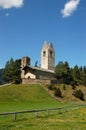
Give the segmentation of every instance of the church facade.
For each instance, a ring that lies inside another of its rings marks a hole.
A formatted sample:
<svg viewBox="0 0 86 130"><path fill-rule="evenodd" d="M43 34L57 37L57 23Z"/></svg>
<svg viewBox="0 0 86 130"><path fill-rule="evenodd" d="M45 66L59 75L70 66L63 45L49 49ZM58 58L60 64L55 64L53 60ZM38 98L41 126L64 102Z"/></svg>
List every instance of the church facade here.
<svg viewBox="0 0 86 130"><path fill-rule="evenodd" d="M33 80L33 81L37 80L35 81L40 80L40 81L43 80L54 80L55 78L55 74L54 70L55 66L55 53L52 43L51 43L48 45L46 41L45 41L43 45L43 47L41 51L41 63L40 67L32 66L31 67L30 58L26 56L22 58L21 65L22 66L21 73L21 77L24 84L26 80L27 82L28 80L28 82Z"/></svg>

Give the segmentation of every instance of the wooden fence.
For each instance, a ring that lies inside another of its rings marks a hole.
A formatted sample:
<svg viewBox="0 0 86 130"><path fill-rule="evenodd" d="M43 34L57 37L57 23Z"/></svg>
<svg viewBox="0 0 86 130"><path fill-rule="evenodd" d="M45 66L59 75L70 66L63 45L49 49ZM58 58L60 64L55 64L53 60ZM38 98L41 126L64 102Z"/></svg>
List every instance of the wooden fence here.
<svg viewBox="0 0 86 130"><path fill-rule="evenodd" d="M44 112L43 111L47 112L47 115L50 115L50 112L53 111L58 111L58 113L60 113L74 110L79 109L85 107L86 107L85 103L84 105L80 105L68 106L56 108L43 109L35 110L27 110L15 112L10 112L0 113L0 117L2 114L2 116L7 115L13 115L13 119L16 120L17 120L17 115L23 113L21 114L26 113L35 113L35 116L38 117L40 112Z"/></svg>

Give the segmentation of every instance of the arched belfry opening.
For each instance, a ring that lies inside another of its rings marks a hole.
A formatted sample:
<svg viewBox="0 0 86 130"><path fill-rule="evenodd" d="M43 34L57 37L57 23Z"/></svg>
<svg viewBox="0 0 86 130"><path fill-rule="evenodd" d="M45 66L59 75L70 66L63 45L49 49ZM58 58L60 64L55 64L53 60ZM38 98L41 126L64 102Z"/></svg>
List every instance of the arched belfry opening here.
<svg viewBox="0 0 86 130"><path fill-rule="evenodd" d="M46 51L43 51L43 55L45 58L46 55Z"/></svg>
<svg viewBox="0 0 86 130"><path fill-rule="evenodd" d="M52 57L53 52L51 50L50 53L50 57Z"/></svg>

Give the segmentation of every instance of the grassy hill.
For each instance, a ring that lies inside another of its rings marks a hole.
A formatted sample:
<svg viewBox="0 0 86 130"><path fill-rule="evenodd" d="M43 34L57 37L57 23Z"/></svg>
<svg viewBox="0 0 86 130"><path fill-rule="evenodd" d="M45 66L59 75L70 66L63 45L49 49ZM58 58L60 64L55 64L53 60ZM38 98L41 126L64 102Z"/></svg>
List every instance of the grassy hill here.
<svg viewBox="0 0 86 130"><path fill-rule="evenodd" d="M75 89L73 89L73 86L64 84L57 84L59 85L55 85L51 86L50 90L48 86L46 86L47 91L52 95L54 95L54 93L55 89L52 88L59 88L60 89L62 94L62 98L57 98L57 100L64 102L69 102L82 103L86 103L86 87L82 85L75 86ZM81 100L77 98L73 95L73 92L77 90L81 90L83 92L84 96L84 101ZM65 86L65 87L64 88L64 86Z"/></svg>
<svg viewBox="0 0 86 130"><path fill-rule="evenodd" d="M66 90L63 89L63 85L59 85L55 86L58 87L61 89L63 97L62 102L60 102L54 99L53 96L53 91L47 89L45 85L43 89L43 86L37 85L23 85L19 84L21 85L9 85L1 87L0 88L0 112L17 111L33 109L37 109L50 108L65 106L70 105L76 103L83 103L83 102L77 99L72 96L72 91L71 86L66 86ZM23 114L17 115L17 120L15 121L13 121L13 115L7 116L0 116L0 130L23 130L58 130L77 130L75 129L81 130L85 130L86 128L86 108L79 108L81 109L69 111L61 113L59 113L56 111L55 113L50 112L50 114L48 117L46 112L43 112L39 114L39 117L35 117L35 114ZM83 86L82 86L82 91L83 89L84 93L86 92L86 88ZM81 88L80 86L77 87L79 87ZM85 101L84 102L85 104Z"/></svg>
<svg viewBox="0 0 86 130"><path fill-rule="evenodd" d="M69 105L77 103L79 104L81 103L85 103L85 100L84 102L76 98L72 95L73 89L72 90L71 86L66 85L65 91L63 88L63 85L58 85L55 87L59 87L62 93L63 98L57 98L57 100L56 101L53 95L54 91L49 90L46 86L43 86L43 87L39 85L15 85L11 84L13 85L9 85L2 87L0 87L0 112L15 111L27 110L31 109L35 109L52 108L61 106L66 105L66 106ZM86 100L86 87L82 86L78 86L78 90L80 87L84 93L84 96ZM46 89L47 91L47 92L45 91Z"/></svg>
<svg viewBox="0 0 86 130"><path fill-rule="evenodd" d="M39 109L46 108L59 107L57 106L62 105L64 104L57 101L53 98L46 92L45 91L40 85L15 85L11 84L13 85L9 85L2 87L0 87L0 112L15 111L25 110L32 109Z"/></svg>

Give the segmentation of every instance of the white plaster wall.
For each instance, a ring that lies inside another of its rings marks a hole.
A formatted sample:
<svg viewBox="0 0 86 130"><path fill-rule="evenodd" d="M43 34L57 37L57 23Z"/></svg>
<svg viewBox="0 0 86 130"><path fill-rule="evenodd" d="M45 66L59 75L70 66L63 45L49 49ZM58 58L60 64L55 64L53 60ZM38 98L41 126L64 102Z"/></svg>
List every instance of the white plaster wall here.
<svg viewBox="0 0 86 130"><path fill-rule="evenodd" d="M30 77L32 79L36 79L36 76L33 74L29 72L25 75L25 78L29 78Z"/></svg>

